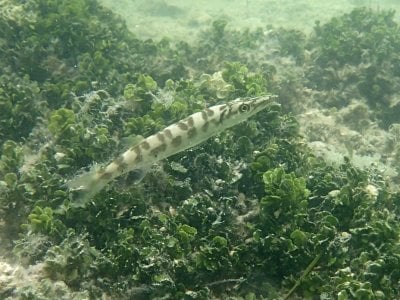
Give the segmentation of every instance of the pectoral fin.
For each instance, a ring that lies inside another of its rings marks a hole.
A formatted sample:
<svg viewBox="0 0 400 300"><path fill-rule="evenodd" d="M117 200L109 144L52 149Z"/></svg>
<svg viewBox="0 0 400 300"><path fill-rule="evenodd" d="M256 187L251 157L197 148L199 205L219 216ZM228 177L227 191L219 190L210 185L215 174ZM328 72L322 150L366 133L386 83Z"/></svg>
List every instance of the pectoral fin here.
<svg viewBox="0 0 400 300"><path fill-rule="evenodd" d="M127 183L132 184L136 184L140 183L143 178L144 178L148 171L148 168L142 168L138 169L135 169L128 173L127 178Z"/></svg>

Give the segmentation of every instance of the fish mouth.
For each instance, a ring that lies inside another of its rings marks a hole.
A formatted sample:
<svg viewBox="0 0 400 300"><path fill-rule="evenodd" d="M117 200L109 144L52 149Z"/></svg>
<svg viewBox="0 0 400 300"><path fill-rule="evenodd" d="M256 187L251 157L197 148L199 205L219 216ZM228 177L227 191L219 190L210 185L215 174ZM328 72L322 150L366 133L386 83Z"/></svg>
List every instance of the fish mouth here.
<svg viewBox="0 0 400 300"><path fill-rule="evenodd" d="M277 95L269 95L271 94L257 97L255 97L248 100L252 102L253 110L257 112L264 109L265 108L272 104L277 97ZM276 104L278 105L277 102Z"/></svg>

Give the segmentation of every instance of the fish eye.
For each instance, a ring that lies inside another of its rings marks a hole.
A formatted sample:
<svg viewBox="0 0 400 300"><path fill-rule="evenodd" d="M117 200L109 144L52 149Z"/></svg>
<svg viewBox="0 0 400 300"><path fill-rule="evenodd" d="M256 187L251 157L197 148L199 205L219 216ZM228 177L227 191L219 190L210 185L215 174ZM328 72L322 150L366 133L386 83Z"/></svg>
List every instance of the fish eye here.
<svg viewBox="0 0 400 300"><path fill-rule="evenodd" d="M246 112L250 111L250 105L248 104L241 104L239 107L239 111L243 113Z"/></svg>

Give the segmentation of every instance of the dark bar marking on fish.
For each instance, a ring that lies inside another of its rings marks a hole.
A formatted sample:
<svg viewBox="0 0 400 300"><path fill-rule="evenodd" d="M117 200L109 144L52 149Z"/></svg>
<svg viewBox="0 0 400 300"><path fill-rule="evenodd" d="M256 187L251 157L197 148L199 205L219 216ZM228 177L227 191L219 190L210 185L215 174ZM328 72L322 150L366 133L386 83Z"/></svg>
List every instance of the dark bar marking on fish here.
<svg viewBox="0 0 400 300"><path fill-rule="evenodd" d="M188 130L188 125L181 121L177 123L178 127L182 130L184 131Z"/></svg>
<svg viewBox="0 0 400 300"><path fill-rule="evenodd" d="M209 127L209 122L205 122L203 126L202 127L203 132L207 132Z"/></svg>
<svg viewBox="0 0 400 300"><path fill-rule="evenodd" d="M155 148L150 151L151 155L155 156L156 157L162 152L164 152L166 150L167 146L166 144L161 144L161 145Z"/></svg>
<svg viewBox="0 0 400 300"><path fill-rule="evenodd" d="M150 147L149 141L148 143L145 139L145 141L141 142L141 144L140 144L144 150L146 150L150 149L151 145Z"/></svg>
<svg viewBox="0 0 400 300"><path fill-rule="evenodd" d="M117 168L119 172L123 173L128 167L129 167L127 163L121 162L122 163L118 164L118 168Z"/></svg>
<svg viewBox="0 0 400 300"><path fill-rule="evenodd" d="M191 116L187 118L187 123L189 127L193 127L194 125L194 120L192 116Z"/></svg>
<svg viewBox="0 0 400 300"><path fill-rule="evenodd" d="M182 142L182 137L180 136L176 136L176 137L172 139L171 143L174 147L178 147Z"/></svg>
<svg viewBox="0 0 400 300"><path fill-rule="evenodd" d="M140 152L139 155L138 153L134 161L136 163L142 162L141 161L143 160L143 156Z"/></svg>
<svg viewBox="0 0 400 300"><path fill-rule="evenodd" d="M208 120L208 116L206 112L203 110L201 112L202 119L205 121L207 121Z"/></svg>
<svg viewBox="0 0 400 300"><path fill-rule="evenodd" d="M105 173L101 174L100 178L103 180L108 180L112 178L113 174L109 172L103 172Z"/></svg>
<svg viewBox="0 0 400 300"><path fill-rule="evenodd" d="M197 134L197 129L195 127L191 127L193 128L189 129L187 134L188 138L192 138L196 136Z"/></svg>
<svg viewBox="0 0 400 300"><path fill-rule="evenodd" d="M172 133L170 129L165 129L164 132L166 137L170 139L174 138L173 137Z"/></svg>
<svg viewBox="0 0 400 300"><path fill-rule="evenodd" d="M210 115L210 117L214 115L214 111L212 109L206 108L206 112L209 117Z"/></svg>
<svg viewBox="0 0 400 300"><path fill-rule="evenodd" d="M163 133L160 132L156 134L157 137L160 142L164 143L165 141L165 137Z"/></svg>

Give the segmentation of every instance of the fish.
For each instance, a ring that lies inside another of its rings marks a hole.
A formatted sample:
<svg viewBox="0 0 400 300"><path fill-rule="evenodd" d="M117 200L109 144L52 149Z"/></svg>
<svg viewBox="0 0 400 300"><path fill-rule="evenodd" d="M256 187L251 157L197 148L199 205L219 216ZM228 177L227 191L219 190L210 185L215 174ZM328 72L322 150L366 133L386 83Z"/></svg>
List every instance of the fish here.
<svg viewBox="0 0 400 300"><path fill-rule="evenodd" d="M67 182L67 186L71 192L75 192L80 203L85 203L102 190L105 186L116 178L129 172L129 177L133 178L134 183L139 183L151 167L157 162L202 143L211 137L225 130L246 120L257 113L273 104L278 105L272 100L277 96L271 95L266 95L262 96L249 98L238 98L229 102L209 107L193 114L173 124L133 145L128 149L107 165L99 167L82 174Z"/></svg>

